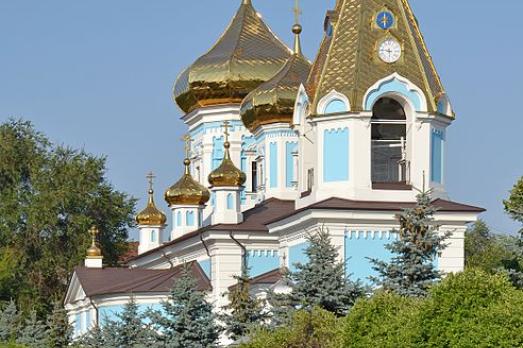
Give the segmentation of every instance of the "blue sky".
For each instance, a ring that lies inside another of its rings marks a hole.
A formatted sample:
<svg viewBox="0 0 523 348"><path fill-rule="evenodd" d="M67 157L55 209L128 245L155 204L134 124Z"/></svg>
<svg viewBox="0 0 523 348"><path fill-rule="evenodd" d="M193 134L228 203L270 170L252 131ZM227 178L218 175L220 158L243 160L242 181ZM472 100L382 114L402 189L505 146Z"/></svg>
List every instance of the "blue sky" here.
<svg viewBox="0 0 523 348"><path fill-rule="evenodd" d="M146 186L145 173L152 169L157 173L157 202L165 210L162 191L178 179L182 168L182 144L179 140L185 130L178 110L171 100L172 85L179 72L209 48L223 30L238 7L240 0L97 0L81 1L59 0L0 1L0 122L12 117L21 117L31 121L54 141L108 156L108 179L119 189L140 198L142 207ZM447 187L453 200L488 208L484 217L496 232L514 232L519 228L503 212L502 201L523 171L523 111L517 109L523 94L521 19L523 0L486 1L466 0L411 0L430 50L457 114L457 119L448 133ZM303 40L304 52L313 59L321 37L324 13L334 5L334 1L302 0L304 33ZM290 45L293 0L253 0L255 6L276 33Z"/></svg>

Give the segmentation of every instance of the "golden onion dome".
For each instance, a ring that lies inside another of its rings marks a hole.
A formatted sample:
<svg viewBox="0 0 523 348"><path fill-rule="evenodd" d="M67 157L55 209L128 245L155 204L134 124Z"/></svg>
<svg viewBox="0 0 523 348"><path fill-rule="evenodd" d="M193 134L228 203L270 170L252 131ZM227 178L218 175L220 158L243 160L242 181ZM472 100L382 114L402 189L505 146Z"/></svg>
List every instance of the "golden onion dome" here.
<svg viewBox="0 0 523 348"><path fill-rule="evenodd" d="M290 51L272 32L254 9L250 0L243 0L240 8L226 30L211 49L188 68L180 74L174 86L174 98L179 107L186 113L200 107L230 104L240 104L244 97L261 84L269 80L275 73L279 71L290 55Z"/></svg>
<svg viewBox="0 0 523 348"><path fill-rule="evenodd" d="M210 193L208 189L193 179L190 173L190 161L187 157L184 161L185 168L185 172L181 179L167 190L165 193L165 199L170 206L179 205L188 205L201 206L208 202L210 198Z"/></svg>
<svg viewBox="0 0 523 348"><path fill-rule="evenodd" d="M300 35L302 28L298 23L293 26L293 32L295 35L295 46L294 53L287 61L281 70L272 78L268 81L264 83L247 95L242 103L240 112L244 125L253 133L259 126L283 122L291 123L296 99L300 85L306 82L308 76L311 68L311 64L303 55L301 50Z"/></svg>
<svg viewBox="0 0 523 348"><path fill-rule="evenodd" d="M101 250L98 246L96 240L98 233L99 235L99 230L95 227L94 226L89 230L89 234L91 235L91 245L87 250L87 254L86 252L87 257L91 257L97 258L102 257L102 254Z"/></svg>
<svg viewBox="0 0 523 348"><path fill-rule="evenodd" d="M139 213L136 217L136 221L139 226L160 226L165 225L167 220L166 215L156 207L154 200L154 191L151 186L148 192L148 202L146 208Z"/></svg>
<svg viewBox="0 0 523 348"><path fill-rule="evenodd" d="M224 148L225 150L224 157L220 166L210 173L208 179L212 187L242 187L246 180L246 175L241 170L236 167L230 157L230 144L228 140L228 123L226 120L225 125L225 137Z"/></svg>

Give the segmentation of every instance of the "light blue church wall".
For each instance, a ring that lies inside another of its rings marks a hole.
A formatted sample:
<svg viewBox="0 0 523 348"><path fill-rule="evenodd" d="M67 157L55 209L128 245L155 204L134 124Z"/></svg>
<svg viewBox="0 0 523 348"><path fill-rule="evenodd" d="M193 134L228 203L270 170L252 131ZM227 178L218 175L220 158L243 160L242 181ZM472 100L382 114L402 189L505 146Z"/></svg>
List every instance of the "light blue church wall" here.
<svg viewBox="0 0 523 348"><path fill-rule="evenodd" d="M186 214L186 225L189 226L194 226L195 224L195 215L193 211L187 211Z"/></svg>
<svg viewBox="0 0 523 348"><path fill-rule="evenodd" d="M232 210L234 206L233 201L233 195L234 194L231 193L227 194L226 202L227 208L228 210Z"/></svg>
<svg viewBox="0 0 523 348"><path fill-rule="evenodd" d="M280 267L279 259L279 255L277 250L247 250L246 260L249 271L249 276L254 277L271 271Z"/></svg>
<svg viewBox="0 0 523 348"><path fill-rule="evenodd" d="M372 268L369 258L373 258L388 262L392 256L385 246L398 238L398 234L387 231L347 231L345 235L345 247L346 273L348 277L353 280L361 280L363 283L370 284L369 276L375 276L376 272Z"/></svg>
<svg viewBox="0 0 523 348"><path fill-rule="evenodd" d="M434 129L433 128L431 138L431 181L441 184L443 180L443 174L444 152L444 146L445 136L443 131Z"/></svg>
<svg viewBox="0 0 523 348"><path fill-rule="evenodd" d="M304 264L308 263L308 257L305 252L308 246L309 246L309 242L305 242L289 247L288 264L289 269L292 273L296 271L296 264Z"/></svg>
<svg viewBox="0 0 523 348"><path fill-rule="evenodd" d="M349 128L338 129L326 130L324 132L323 163L323 168L324 182L349 181Z"/></svg>
<svg viewBox="0 0 523 348"><path fill-rule="evenodd" d="M298 144L297 142L287 142L286 145L286 186L287 188L292 187L292 183L294 176L294 169L293 152L295 152L297 148Z"/></svg>
<svg viewBox="0 0 523 348"><path fill-rule="evenodd" d="M100 326L104 325L109 321L119 321L118 315L124 312L125 308L125 304L120 304L122 305L100 306L98 309L98 322ZM150 303L146 304L137 304L139 314L143 314L149 310L163 311L161 303Z"/></svg>
<svg viewBox="0 0 523 348"><path fill-rule="evenodd" d="M278 154L277 143L270 143L269 147L270 165L270 180L269 180L271 189L272 188L276 188L278 185Z"/></svg>
<svg viewBox="0 0 523 348"><path fill-rule="evenodd" d="M221 163L223 159L224 154L224 150L223 146L224 142L224 138L225 137L222 136L218 137L213 137L213 142L212 163L212 170L216 169Z"/></svg>
<svg viewBox="0 0 523 348"><path fill-rule="evenodd" d="M329 102L325 108L324 113L327 114L339 113L349 111L345 102L339 99L334 99Z"/></svg>
<svg viewBox="0 0 523 348"><path fill-rule="evenodd" d="M176 226L181 226L182 224L182 215L180 211L179 210L176 214Z"/></svg>
<svg viewBox="0 0 523 348"><path fill-rule="evenodd" d="M197 261L202 269L209 279L211 279L211 261L210 259L207 259L203 260Z"/></svg>
<svg viewBox="0 0 523 348"><path fill-rule="evenodd" d="M242 136L242 142L241 161L240 168L242 172L246 173L251 170L250 165L247 161L247 157L246 152L255 142L255 137L251 135L252 136ZM246 188L244 187L241 192L240 196L241 202L241 204L245 204L247 199L246 192Z"/></svg>
<svg viewBox="0 0 523 348"><path fill-rule="evenodd" d="M369 93L365 102L365 106L366 110L372 110L375 103L379 98L385 94L393 92L401 94L404 97L411 101L416 111L422 111L422 98L418 92L414 90L410 90L407 84L401 81L396 78L392 78L392 79L384 82L375 90Z"/></svg>

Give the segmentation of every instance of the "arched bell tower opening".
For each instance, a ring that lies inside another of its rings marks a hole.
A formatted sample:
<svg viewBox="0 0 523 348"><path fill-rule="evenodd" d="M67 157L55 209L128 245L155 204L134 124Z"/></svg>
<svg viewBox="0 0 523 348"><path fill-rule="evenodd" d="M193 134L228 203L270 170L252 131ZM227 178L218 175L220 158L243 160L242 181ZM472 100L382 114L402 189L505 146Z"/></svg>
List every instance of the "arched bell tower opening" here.
<svg viewBox="0 0 523 348"><path fill-rule="evenodd" d="M410 166L407 154L408 145L407 142L407 115L404 106L398 101L389 97L383 97L376 102L373 107L373 115L371 121L371 174L372 182L374 187L382 185L407 185L410 180L409 176Z"/></svg>

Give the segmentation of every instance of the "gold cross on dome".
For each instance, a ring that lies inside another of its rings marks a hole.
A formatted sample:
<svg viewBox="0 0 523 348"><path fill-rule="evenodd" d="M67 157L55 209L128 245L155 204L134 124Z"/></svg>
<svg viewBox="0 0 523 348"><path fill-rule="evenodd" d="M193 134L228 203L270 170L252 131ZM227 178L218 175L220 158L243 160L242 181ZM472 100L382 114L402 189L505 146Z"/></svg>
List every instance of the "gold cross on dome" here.
<svg viewBox="0 0 523 348"><path fill-rule="evenodd" d="M192 139L191 138L189 134L186 134L183 138L182 136L182 141L184 141L185 145L184 144L185 157L188 158L190 157L190 148Z"/></svg>
<svg viewBox="0 0 523 348"><path fill-rule="evenodd" d="M93 225L89 231L89 235L90 233L93 243L94 243L98 234L99 234L99 230L94 226Z"/></svg>
<svg viewBox="0 0 523 348"><path fill-rule="evenodd" d="M223 122L224 132L225 138L225 142L228 142L229 136L231 134L229 134L230 122L226 120L226 121Z"/></svg>
<svg viewBox="0 0 523 348"><path fill-rule="evenodd" d="M295 18L295 24L299 24L300 20L300 16L302 13L302 11L300 7L299 0L295 0L295 5L293 9L294 14Z"/></svg>
<svg viewBox="0 0 523 348"><path fill-rule="evenodd" d="M153 190L153 182L156 177L152 171L148 173L146 177L148 181L149 185L149 190Z"/></svg>

